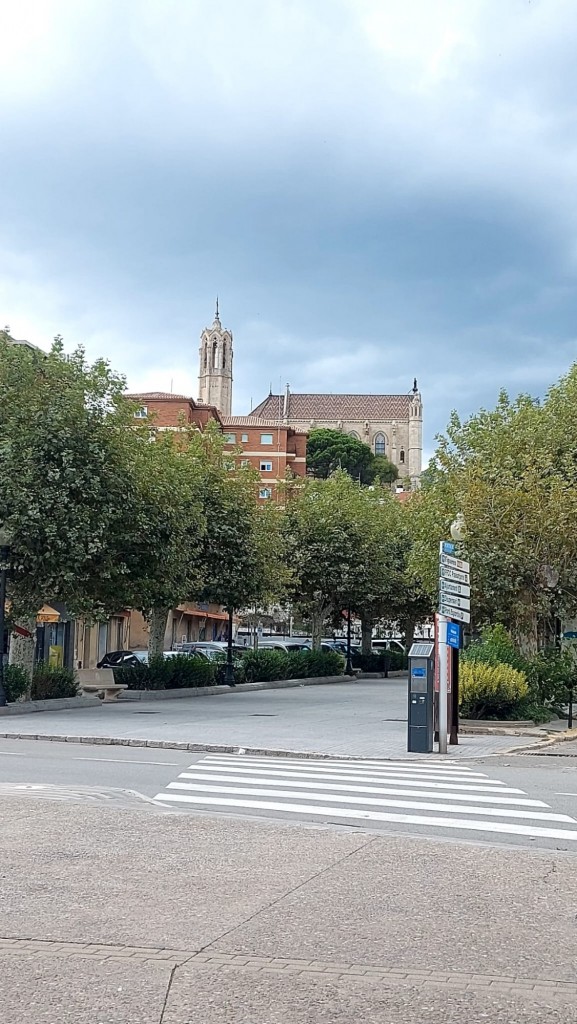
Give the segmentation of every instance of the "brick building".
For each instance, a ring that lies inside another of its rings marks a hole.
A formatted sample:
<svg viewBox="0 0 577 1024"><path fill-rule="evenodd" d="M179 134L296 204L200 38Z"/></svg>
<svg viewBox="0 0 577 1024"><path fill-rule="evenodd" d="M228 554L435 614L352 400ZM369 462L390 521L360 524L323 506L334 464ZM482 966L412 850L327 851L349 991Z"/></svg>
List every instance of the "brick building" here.
<svg viewBox="0 0 577 1024"><path fill-rule="evenodd" d="M259 434L273 431L276 442L285 447L286 461L297 475L304 474L306 464L296 452L307 443L296 440L299 434L304 437L312 428L323 427L340 430L363 441L378 455L384 455L397 467L400 478L410 479L411 488L418 488L422 464L422 399L415 379L411 390L404 394L360 394L292 393L288 384L284 395L271 393L244 418L231 417L233 374L233 337L231 331L222 327L217 304L213 326L205 328L201 335L199 377L199 401L217 406L226 432L237 435L237 443L251 445L249 458L259 469L261 462L271 462L262 451L264 444L253 445ZM280 441L282 428L287 430L286 436ZM246 443L241 440L243 434L251 438ZM250 434L252 424L256 429L255 435Z"/></svg>

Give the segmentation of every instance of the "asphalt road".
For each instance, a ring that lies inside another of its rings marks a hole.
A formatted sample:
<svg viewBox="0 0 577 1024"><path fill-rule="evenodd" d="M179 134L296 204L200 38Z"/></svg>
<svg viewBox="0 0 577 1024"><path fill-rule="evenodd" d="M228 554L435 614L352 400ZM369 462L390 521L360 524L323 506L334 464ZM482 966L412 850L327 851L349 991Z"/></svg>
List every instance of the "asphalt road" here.
<svg viewBox="0 0 577 1024"><path fill-rule="evenodd" d="M0 795L107 804L119 811L136 807L156 813L178 813L273 820L348 831L424 837L439 840L560 850L577 854L577 759L528 756L489 757L462 764L425 759L415 762L340 761L335 758L320 762L295 758L254 758L241 755L195 754L170 750L19 740L0 740Z"/></svg>

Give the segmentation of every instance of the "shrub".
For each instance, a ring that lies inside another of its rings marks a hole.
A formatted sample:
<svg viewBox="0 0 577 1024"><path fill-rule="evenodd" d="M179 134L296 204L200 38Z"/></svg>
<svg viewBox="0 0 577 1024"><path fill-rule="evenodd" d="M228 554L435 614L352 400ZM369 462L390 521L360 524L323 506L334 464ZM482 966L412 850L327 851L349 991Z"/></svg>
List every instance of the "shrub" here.
<svg viewBox="0 0 577 1024"><path fill-rule="evenodd" d="M354 652L352 656L352 661L353 667L361 669L364 672L384 672L389 670L390 666L390 660L388 656L388 652L382 652L367 654L358 653Z"/></svg>
<svg viewBox="0 0 577 1024"><path fill-rule="evenodd" d="M31 700L45 700L78 696L78 686L73 670L64 667L54 668L43 662L36 664L33 674L31 693Z"/></svg>
<svg viewBox="0 0 577 1024"><path fill-rule="evenodd" d="M515 711L529 695L529 688L525 674L507 664L493 664L471 661L463 661L460 670L460 713L464 718L479 719L483 718L504 719L514 717Z"/></svg>
<svg viewBox="0 0 577 1024"><path fill-rule="evenodd" d="M269 681L296 678L305 678L340 675L344 672L345 660L337 651L318 651L308 650L289 653L281 650L262 650L248 651L239 665L239 681L248 682Z"/></svg>
<svg viewBox="0 0 577 1024"><path fill-rule="evenodd" d="M121 667L114 670L115 682L127 685L130 690L153 690L201 687L215 685L215 665L201 658L197 658L186 655L179 655L172 658L155 658L148 664L140 664L136 666Z"/></svg>
<svg viewBox="0 0 577 1024"><path fill-rule="evenodd" d="M7 702L11 703L16 701L26 693L29 685L29 681L26 673L20 666L14 665L6 665L4 671L4 684Z"/></svg>
<svg viewBox="0 0 577 1024"><path fill-rule="evenodd" d="M531 659L530 663L532 680L539 700L543 702L551 702L562 705L567 704L569 687L577 683L577 672L575 663L572 653L566 649L559 649L555 647L549 647L543 649Z"/></svg>
<svg viewBox="0 0 577 1024"><path fill-rule="evenodd" d="M395 671L408 670L408 654L402 651L392 649L386 652L389 657L389 671Z"/></svg>
<svg viewBox="0 0 577 1024"><path fill-rule="evenodd" d="M530 665L518 650L511 635L503 625L499 623L484 628L479 639L470 644L462 656L462 661L469 663L482 663L491 665L506 664L527 676L530 674Z"/></svg>

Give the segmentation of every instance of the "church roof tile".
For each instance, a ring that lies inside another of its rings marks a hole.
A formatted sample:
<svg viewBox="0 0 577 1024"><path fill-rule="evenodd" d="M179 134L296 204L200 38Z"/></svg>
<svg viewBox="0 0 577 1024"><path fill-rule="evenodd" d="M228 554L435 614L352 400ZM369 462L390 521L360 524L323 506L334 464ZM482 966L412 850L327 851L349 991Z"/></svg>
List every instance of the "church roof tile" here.
<svg viewBox="0 0 577 1024"><path fill-rule="evenodd" d="M288 414L287 418L291 421L306 420L386 420L407 418L409 414L410 395L346 394L308 394L290 393ZM283 418L284 396L271 394L252 411L251 417L259 419L277 420Z"/></svg>

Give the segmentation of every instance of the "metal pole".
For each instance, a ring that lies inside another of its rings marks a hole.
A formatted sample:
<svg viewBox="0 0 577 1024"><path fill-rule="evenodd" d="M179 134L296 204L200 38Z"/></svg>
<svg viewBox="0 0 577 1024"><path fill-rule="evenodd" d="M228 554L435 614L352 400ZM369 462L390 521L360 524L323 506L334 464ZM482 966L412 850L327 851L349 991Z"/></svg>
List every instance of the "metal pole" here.
<svg viewBox="0 0 577 1024"><path fill-rule="evenodd" d="M569 688L569 701L568 724L568 729L573 729L573 684Z"/></svg>
<svg viewBox="0 0 577 1024"><path fill-rule="evenodd" d="M5 677L4 668L4 646L6 589L7 571L3 563L0 567L0 706L6 706L7 700L4 682ZM0 560L4 563L4 551L0 551Z"/></svg>
<svg viewBox="0 0 577 1024"><path fill-rule="evenodd" d="M345 670L346 674L350 676L353 675L353 669L351 657L351 610L349 605L347 619L347 645L346 666Z"/></svg>
<svg viewBox="0 0 577 1024"><path fill-rule="evenodd" d="M228 626L227 649L227 659L225 673L225 684L231 686L235 686L234 675L234 669L232 657L232 644L233 614L232 609L228 609Z"/></svg>
<svg viewBox="0 0 577 1024"><path fill-rule="evenodd" d="M438 622L439 631L438 638L439 678L438 713L438 753L447 754L447 712L448 690L448 650L446 642L447 618L443 615L438 615Z"/></svg>
<svg viewBox="0 0 577 1024"><path fill-rule="evenodd" d="M451 699L452 709L451 726L449 742L450 745L458 745L459 718L459 650L453 647L452 652L452 684Z"/></svg>

